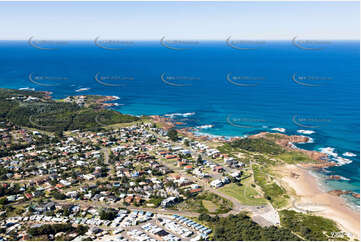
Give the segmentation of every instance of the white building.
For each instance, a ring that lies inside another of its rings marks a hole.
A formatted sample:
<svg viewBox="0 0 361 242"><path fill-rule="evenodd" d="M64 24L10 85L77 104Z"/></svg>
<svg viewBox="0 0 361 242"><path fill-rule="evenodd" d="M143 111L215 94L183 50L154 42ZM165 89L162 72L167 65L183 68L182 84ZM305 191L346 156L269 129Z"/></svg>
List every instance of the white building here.
<svg viewBox="0 0 361 242"><path fill-rule="evenodd" d="M209 184L213 187L216 188L222 187L223 186L223 182L219 179L213 181Z"/></svg>

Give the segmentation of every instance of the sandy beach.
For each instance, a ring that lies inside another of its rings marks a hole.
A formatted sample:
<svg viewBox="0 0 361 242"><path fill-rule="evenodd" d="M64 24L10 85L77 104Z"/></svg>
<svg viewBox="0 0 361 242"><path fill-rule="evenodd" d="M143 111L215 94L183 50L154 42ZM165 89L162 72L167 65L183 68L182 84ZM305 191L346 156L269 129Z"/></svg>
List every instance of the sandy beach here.
<svg viewBox="0 0 361 242"><path fill-rule="evenodd" d="M276 169L276 172L281 175L280 181L284 187L288 189L292 197L292 203L290 206L298 210L302 209L314 211L313 214L325 217L333 220L339 224L341 230L352 234L354 238L360 240L360 213L347 206L342 198L330 194L321 190L316 178L309 173L309 171L304 168L299 167L295 165L285 165Z"/></svg>

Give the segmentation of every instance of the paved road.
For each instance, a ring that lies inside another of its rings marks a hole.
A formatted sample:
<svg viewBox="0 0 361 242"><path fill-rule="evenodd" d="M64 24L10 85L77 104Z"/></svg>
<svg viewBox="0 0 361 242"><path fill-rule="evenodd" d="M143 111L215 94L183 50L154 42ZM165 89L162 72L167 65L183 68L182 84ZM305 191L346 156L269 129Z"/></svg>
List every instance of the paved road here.
<svg viewBox="0 0 361 242"><path fill-rule="evenodd" d="M104 154L104 162L105 164L109 164L109 157L110 149L108 148L103 148L102 151Z"/></svg>

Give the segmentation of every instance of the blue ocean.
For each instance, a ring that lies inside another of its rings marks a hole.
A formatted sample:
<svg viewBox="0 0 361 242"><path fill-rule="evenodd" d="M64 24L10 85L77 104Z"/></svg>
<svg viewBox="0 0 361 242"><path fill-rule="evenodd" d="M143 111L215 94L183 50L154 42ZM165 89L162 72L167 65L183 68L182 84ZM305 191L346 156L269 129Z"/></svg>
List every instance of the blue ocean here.
<svg viewBox="0 0 361 242"><path fill-rule="evenodd" d="M325 152L339 165L320 172L319 176L340 175L344 179L336 181L323 180L324 189L344 189L360 193L360 57L359 41L332 41L311 47L301 48L290 41L267 41L242 44L219 41L164 43L158 41L138 42L119 42L116 47L103 42L87 41L31 44L27 41L0 41L0 88L32 88L36 90L51 91L54 98L64 98L70 95L85 95L92 94L118 96L115 109L123 113L138 115L166 115L175 119L185 126L197 128L199 134L231 137L248 135L263 131L278 132L293 135L304 135L312 138L312 142L296 145L301 148ZM361 202L349 195L346 199L358 207Z"/></svg>

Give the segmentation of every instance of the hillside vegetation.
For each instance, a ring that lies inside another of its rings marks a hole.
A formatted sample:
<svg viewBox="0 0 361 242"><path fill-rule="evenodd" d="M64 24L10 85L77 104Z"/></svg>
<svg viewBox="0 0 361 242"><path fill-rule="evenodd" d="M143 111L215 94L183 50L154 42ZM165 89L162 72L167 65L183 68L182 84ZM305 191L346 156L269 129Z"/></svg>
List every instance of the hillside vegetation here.
<svg viewBox="0 0 361 242"><path fill-rule="evenodd" d="M139 118L129 115L122 114L112 110L89 108L85 108L73 103L59 102L45 98L45 94L40 92L11 90L9 89L0 89L0 121L9 121L16 125L39 129L49 131L59 132L78 129L83 130L98 130L104 126L117 123L128 123L138 120ZM26 102L25 102L23 97L30 97L28 96L39 98Z"/></svg>
<svg viewBox="0 0 361 242"><path fill-rule="evenodd" d="M284 153L285 151L283 148L272 141L262 138L253 139L249 138L245 138L243 139L238 139L224 145L223 149L227 150L232 149L240 149L249 151L253 152L257 152L267 154L276 155Z"/></svg>

